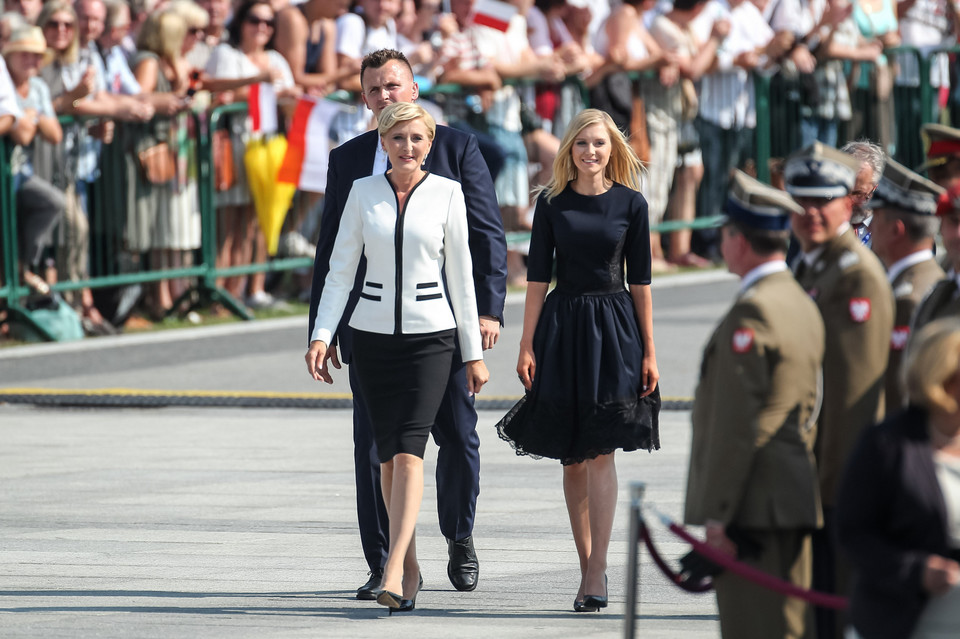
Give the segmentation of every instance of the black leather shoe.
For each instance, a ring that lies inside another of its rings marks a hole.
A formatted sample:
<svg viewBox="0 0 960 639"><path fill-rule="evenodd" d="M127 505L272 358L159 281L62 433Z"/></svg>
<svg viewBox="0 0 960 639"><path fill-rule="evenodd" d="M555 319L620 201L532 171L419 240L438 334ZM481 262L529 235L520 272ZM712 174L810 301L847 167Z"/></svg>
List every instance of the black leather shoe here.
<svg viewBox="0 0 960 639"><path fill-rule="evenodd" d="M472 591L476 589L479 575L479 564L471 535L459 541L447 540L449 560L447 570L448 576L453 586L460 591Z"/></svg>
<svg viewBox="0 0 960 639"><path fill-rule="evenodd" d="M401 599L400 606L396 609L390 612L409 612L415 610L416 598L423 586L422 573L419 577L417 591L411 599Z"/></svg>
<svg viewBox="0 0 960 639"><path fill-rule="evenodd" d="M598 608L591 606L587 606L584 599L575 599L573 607L574 611L578 613L593 612L597 612Z"/></svg>
<svg viewBox="0 0 960 639"><path fill-rule="evenodd" d="M356 598L360 600L375 600L379 590L383 575L382 569L380 570L373 570L368 573L369 577L368 581L357 590Z"/></svg>
<svg viewBox="0 0 960 639"><path fill-rule="evenodd" d="M604 596L596 595L585 595L584 598L583 603L585 607L599 609L608 607L608 592L605 592ZM608 591L607 576L604 574L605 591Z"/></svg>

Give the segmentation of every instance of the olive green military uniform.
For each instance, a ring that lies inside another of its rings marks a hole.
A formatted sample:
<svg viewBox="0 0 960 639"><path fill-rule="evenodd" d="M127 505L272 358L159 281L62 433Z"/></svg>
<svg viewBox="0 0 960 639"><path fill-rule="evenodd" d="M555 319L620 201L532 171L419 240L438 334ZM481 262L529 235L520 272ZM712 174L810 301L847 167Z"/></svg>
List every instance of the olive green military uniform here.
<svg viewBox="0 0 960 639"><path fill-rule="evenodd" d="M809 531L821 526L821 510L813 447L815 423L820 399L820 373L824 352L824 326L817 308L786 269L761 278L740 295L711 338L704 351L693 411L693 437L684 520L699 526L712 519L743 531L762 545L761 557L745 560L753 566L803 587L811 586L811 555ZM812 614L805 602L773 593L727 572L714 580L724 637L744 638L801 637L812 631Z"/></svg>
<svg viewBox="0 0 960 639"><path fill-rule="evenodd" d="M944 275L942 268L932 258L910 266L897 275L891 283L895 300L895 314L894 327L891 338L889 360L885 380L885 406L887 413L892 413L905 405L905 394L900 369L902 358L910 333L911 322L919 306L924 298Z"/></svg>
<svg viewBox="0 0 960 639"><path fill-rule="evenodd" d="M936 319L947 317L960 317L960 295L956 280L952 277L945 277L938 281L918 306L911 325L911 331L914 333L927 324Z"/></svg>
<svg viewBox="0 0 960 639"><path fill-rule="evenodd" d="M826 328L826 345L823 369L824 397L818 425L815 453L819 472L821 496L825 506L834 506L838 484L848 457L863 428L880 420L884 415L884 380L889 357L889 347L894 321L894 302L891 288L881 264L874 254L861 244L853 231L849 229L822 245L823 251L811 266L800 260L795 267L797 280L813 299L820 311Z"/></svg>

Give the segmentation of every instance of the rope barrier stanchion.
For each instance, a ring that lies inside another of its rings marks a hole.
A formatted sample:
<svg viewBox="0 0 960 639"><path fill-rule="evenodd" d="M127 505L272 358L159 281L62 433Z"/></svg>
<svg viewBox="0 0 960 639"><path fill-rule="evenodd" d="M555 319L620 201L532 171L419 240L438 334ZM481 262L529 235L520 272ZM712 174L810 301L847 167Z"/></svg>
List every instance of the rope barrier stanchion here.
<svg viewBox="0 0 960 639"><path fill-rule="evenodd" d="M819 607L843 610L848 607L848 599L837 595L805 589L783 580L739 561L735 558L722 552L689 534L684 528L650 505L665 526L678 537L692 546L694 551L726 570L758 585L763 588L788 596L797 598ZM665 571L668 577L672 577L672 571Z"/></svg>
<svg viewBox="0 0 960 639"><path fill-rule="evenodd" d="M642 520L642 505L645 488L645 482L632 482L630 486L630 507L628 544L627 587L624 617L625 639L634 639L639 589L640 570L639 561L639 550L640 536L643 525Z"/></svg>

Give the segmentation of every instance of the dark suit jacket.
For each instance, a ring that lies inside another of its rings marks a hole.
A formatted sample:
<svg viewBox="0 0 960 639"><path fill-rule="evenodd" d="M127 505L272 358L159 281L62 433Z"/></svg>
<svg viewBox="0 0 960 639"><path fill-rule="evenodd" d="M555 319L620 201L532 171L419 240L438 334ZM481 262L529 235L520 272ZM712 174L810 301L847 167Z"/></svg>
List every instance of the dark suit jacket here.
<svg viewBox="0 0 960 639"><path fill-rule="evenodd" d="M438 126L426 163L426 171L460 182L465 198L478 314L494 316L502 319L506 292L506 246L501 216L492 180L474 136L445 126ZM354 181L371 175L379 136L376 131L369 131L343 144L330 152L327 183L314 268L308 330L308 343L313 332L319 303L344 206ZM354 289L344 313L337 336L343 361L349 362L352 343L348 323L356 304L366 267L365 260L361 259Z"/></svg>
<svg viewBox="0 0 960 639"><path fill-rule="evenodd" d="M922 584L922 569L929 554L948 556L957 552L949 549L946 505L938 482L927 428L928 418L925 410L911 405L879 425L865 430L849 462L840 488L836 510L840 544L856 570L850 613L854 626L865 639L909 637L927 600Z"/></svg>

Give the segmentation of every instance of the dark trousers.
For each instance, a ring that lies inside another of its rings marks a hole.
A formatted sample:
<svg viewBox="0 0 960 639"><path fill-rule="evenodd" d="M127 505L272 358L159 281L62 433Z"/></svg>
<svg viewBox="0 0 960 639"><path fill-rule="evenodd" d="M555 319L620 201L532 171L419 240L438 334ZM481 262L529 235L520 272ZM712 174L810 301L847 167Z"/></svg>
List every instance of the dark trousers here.
<svg viewBox="0 0 960 639"><path fill-rule="evenodd" d="M697 118L696 123L699 135L704 171L698 192L696 214L698 218L711 217L721 214L723 205L726 200L732 171L754 156L754 130L743 128L725 129L702 118ZM719 235L717 229L702 229L694 233L694 250L703 255L709 255L711 249L718 246Z"/></svg>
<svg viewBox="0 0 960 639"><path fill-rule="evenodd" d="M477 418L473 398L467 393L465 371L458 348L454 354L452 368L445 395L432 430L433 439L439 446L436 474L439 525L442 533L447 539L459 540L472 534L477 500L480 491L479 476L479 437L476 431ZM355 465L358 520L363 551L370 570L380 570L385 563L388 549L388 518L383 499L380 482L380 466L373 435L373 430L351 365L349 375L354 401L354 423Z"/></svg>
<svg viewBox="0 0 960 639"><path fill-rule="evenodd" d="M849 563L839 551L839 541L837 533L837 519L834 507L823 506L824 527L814 532L812 537L813 547L813 590L850 597L850 574ZM817 639L842 639L848 619L846 612L816 606L815 613Z"/></svg>

